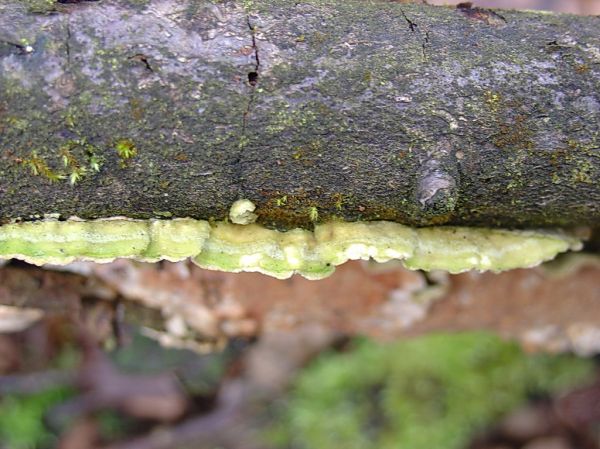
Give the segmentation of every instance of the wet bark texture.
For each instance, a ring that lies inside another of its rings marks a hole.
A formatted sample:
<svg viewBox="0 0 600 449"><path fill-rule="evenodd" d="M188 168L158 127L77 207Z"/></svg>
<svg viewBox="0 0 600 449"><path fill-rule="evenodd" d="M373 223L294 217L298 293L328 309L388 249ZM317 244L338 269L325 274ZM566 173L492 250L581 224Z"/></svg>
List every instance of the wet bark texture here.
<svg viewBox="0 0 600 449"><path fill-rule="evenodd" d="M349 220L387 219L413 225L450 224L520 227L591 225L600 223L600 18L534 13L338 0L276 1L108 0L62 4L47 0L0 0L0 219L27 218L53 213L91 218L110 216L224 218L232 202L242 197L254 201L262 224L283 228L339 217Z"/></svg>

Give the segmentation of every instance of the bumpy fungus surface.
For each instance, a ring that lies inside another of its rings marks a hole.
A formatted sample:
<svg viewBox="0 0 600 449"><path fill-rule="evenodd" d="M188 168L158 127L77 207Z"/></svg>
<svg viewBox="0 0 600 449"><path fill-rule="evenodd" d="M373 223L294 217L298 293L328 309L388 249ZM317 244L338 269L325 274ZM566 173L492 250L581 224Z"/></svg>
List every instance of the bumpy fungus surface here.
<svg viewBox="0 0 600 449"><path fill-rule="evenodd" d="M440 269L455 273L474 269L498 271L522 267L530 267L551 259L560 252L580 249L581 241L560 231L514 231L498 229L451 227L412 228L396 223L383 221L365 222L332 222L316 225L314 231L295 229L285 232L268 229L256 224L243 225L225 222L210 223L202 220L188 219L158 220L135 220L123 218L113 218L87 221L75 220L60 221L49 220L8 224L0 227L0 258L16 258L35 264L66 264L78 259L106 262L119 258L131 258L143 261L169 260L174 261L190 258L198 265L204 268L233 272L254 271L283 279L297 273L309 279L320 279L331 275L337 266L349 260L372 258L379 263L399 258L407 268L428 270Z"/></svg>
<svg viewBox="0 0 600 449"><path fill-rule="evenodd" d="M230 208L229 217L232 222L236 224L240 224L244 225L256 222L257 216L254 212L256 207L252 202L246 199L242 199L234 202Z"/></svg>

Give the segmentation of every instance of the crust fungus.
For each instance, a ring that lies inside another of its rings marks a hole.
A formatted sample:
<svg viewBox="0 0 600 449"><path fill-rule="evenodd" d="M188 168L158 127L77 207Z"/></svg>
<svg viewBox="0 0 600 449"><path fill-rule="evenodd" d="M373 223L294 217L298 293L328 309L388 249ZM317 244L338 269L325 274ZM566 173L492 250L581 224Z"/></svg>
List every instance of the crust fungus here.
<svg viewBox="0 0 600 449"><path fill-rule="evenodd" d="M299 229L277 231L255 224L254 204L248 200L238 200L230 210L230 222L215 222L185 218L166 220L140 220L117 218L84 221L76 219L64 221L48 220L0 225L0 258L16 258L35 264L66 264L80 259L106 263L117 258L130 258L142 261L179 260L190 258L201 267L232 272L253 271L284 279L297 273L309 279L320 279L331 275L337 266L349 260L372 259L380 263L398 258L407 268L429 270L440 269L455 273L471 270L497 271L534 266L551 259L561 252L581 249L581 240L561 231L512 230L445 226L414 228L388 221L356 222L332 222L315 225L314 231Z"/></svg>

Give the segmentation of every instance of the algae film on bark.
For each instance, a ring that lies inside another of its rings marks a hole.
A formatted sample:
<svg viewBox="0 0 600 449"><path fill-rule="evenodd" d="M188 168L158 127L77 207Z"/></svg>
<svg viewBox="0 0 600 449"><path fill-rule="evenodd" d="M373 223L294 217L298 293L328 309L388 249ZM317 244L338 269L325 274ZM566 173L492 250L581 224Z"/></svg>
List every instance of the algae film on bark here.
<svg viewBox="0 0 600 449"><path fill-rule="evenodd" d="M256 204L257 223L278 229L309 228L316 222L386 220L413 226L446 225L521 228L597 225L600 220L600 40L597 17L459 8L379 2L329 0L223 1L159 0L62 3L0 0L0 218L6 221L17 218L30 219L52 213L89 219L119 216L140 219L171 217L225 220L232 202L244 197Z"/></svg>

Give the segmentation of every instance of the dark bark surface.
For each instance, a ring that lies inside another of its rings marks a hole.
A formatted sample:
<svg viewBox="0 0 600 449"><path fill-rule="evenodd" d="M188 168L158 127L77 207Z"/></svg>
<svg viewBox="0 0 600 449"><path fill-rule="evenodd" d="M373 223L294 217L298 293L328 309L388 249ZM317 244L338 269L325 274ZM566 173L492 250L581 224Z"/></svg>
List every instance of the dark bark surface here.
<svg viewBox="0 0 600 449"><path fill-rule="evenodd" d="M600 219L600 18L532 13L339 0L214 2L185 0L109 0L63 4L42 0L0 0L0 219L27 218L53 213L91 218L110 216L224 218L233 200L246 197L256 204L260 223L283 228L339 217L349 220L387 219L413 225L450 224L519 227L597 225Z"/></svg>

